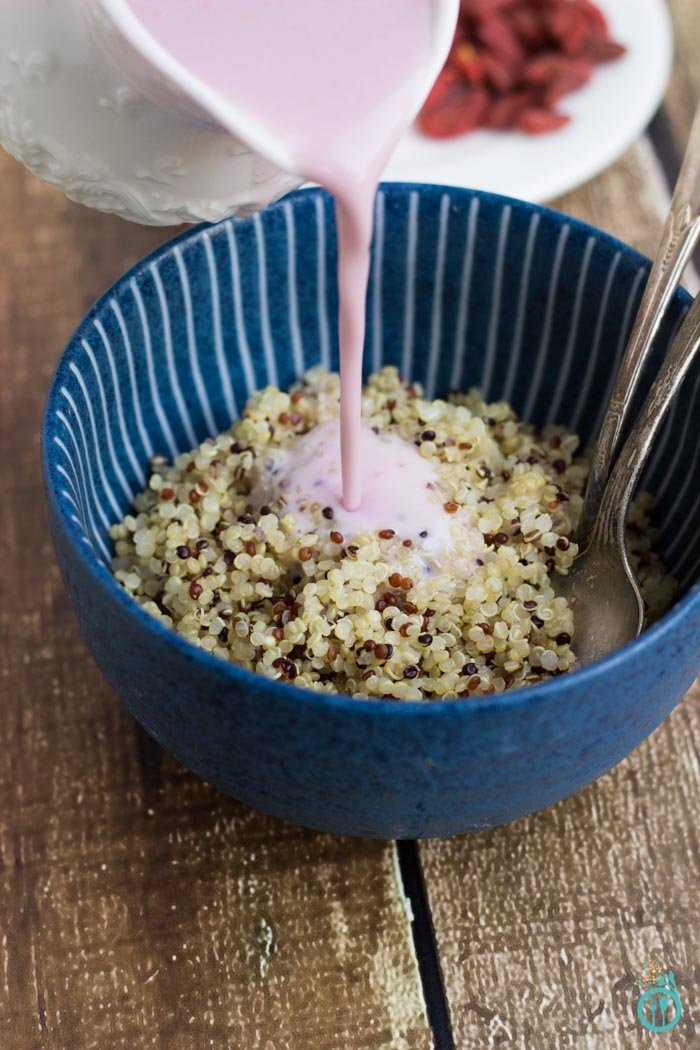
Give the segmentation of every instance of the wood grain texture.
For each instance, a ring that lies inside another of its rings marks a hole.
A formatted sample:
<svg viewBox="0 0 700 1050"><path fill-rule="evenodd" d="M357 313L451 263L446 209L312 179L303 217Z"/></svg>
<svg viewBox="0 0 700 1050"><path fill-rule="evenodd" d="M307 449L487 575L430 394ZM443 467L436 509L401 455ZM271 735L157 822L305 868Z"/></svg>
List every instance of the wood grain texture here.
<svg viewBox="0 0 700 1050"><path fill-rule="evenodd" d="M673 74L665 102L664 108L670 124L678 153L682 155L687 139L688 131L696 108L700 102L700 6L696 0L667 0L672 19L675 37L675 57Z"/></svg>
<svg viewBox="0 0 700 1050"><path fill-rule="evenodd" d="M431 1045L406 913L391 844L320 836L262 816L224 797L182 769L145 736L103 682L84 647L63 590L47 534L39 461L39 418L47 383L63 344L90 303L118 273L173 232L145 230L76 207L0 153L0 181L4 204L0 243L0 531L5 552L0 587L0 1041L1 1050L218 1050L379 1048L425 1050Z"/></svg>
<svg viewBox="0 0 700 1050"><path fill-rule="evenodd" d="M700 689L696 688L660 729L612 772L574 798L508 827L457 839L422 844L420 850L458 1050L504 1047L526 1050L630 1050L646 1046L700 1047L700 957L697 946L700 929L700 852L696 827L700 806L700 775L698 764ZM611 232L648 254L653 254L668 204L668 190L646 136L601 176L553 205ZM634 980L643 960L652 956L674 969L686 1011L680 1025L669 1035L653 1036L636 1023ZM695 12L694 25L700 24L700 4L688 0L684 13ZM683 0L674 0L674 10L684 8Z"/></svg>
<svg viewBox="0 0 700 1050"><path fill-rule="evenodd" d="M653 736L607 776L573 798L510 826L460 838L423 843L421 853L451 1010L456 1046L462 1050L503 1047L525 1050L632 1050L647 1046L697 1047L700 1043L700 956L698 952L700 867L697 828L700 798L697 752L700 741L699 692L685 701ZM637 999L634 981L644 960L652 957L674 969L685 1012L676 1030L662 1037L644 1031L634 1017Z"/></svg>
<svg viewBox="0 0 700 1050"><path fill-rule="evenodd" d="M590 181L575 191L552 202L552 207L587 222L612 234L648 256L654 255L670 198L649 140L645 135L602 175Z"/></svg>

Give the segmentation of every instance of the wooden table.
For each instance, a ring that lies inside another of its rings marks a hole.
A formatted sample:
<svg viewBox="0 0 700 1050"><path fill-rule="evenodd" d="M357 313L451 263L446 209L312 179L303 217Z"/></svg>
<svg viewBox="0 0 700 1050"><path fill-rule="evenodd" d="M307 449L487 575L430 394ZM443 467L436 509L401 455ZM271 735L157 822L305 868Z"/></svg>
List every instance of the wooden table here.
<svg viewBox="0 0 700 1050"><path fill-rule="evenodd" d="M224 1050L335 1050L510 1047L538 1050L700 1046L699 857L698 695L688 698L655 734L609 774L571 800L507 827L449 840L397 845L316 834L260 815L220 794L182 769L150 740L111 693L87 654L63 590L47 534L39 462L39 421L44 394L61 347L85 310L110 281L168 235L77 208L3 155L0 160L3 207L0 234L0 532L3 554L0 576L0 1047L4 1050ZM652 252L700 86L700 2L672 0L679 50L667 103L652 129L610 170L556 205ZM686 1011L671 1036L652 1036L633 1020L634 977L643 959L655 955L675 972Z"/></svg>

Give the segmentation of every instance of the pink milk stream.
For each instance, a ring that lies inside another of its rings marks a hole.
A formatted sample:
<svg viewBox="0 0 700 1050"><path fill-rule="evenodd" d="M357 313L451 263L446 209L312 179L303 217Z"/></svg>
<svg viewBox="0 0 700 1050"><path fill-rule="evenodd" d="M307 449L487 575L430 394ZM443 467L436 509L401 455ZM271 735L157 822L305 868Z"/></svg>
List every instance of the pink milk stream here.
<svg viewBox="0 0 700 1050"><path fill-rule="evenodd" d="M294 491L322 479L323 499L344 507L345 528L358 532L366 528L390 528L400 511L403 535L446 535L445 511L433 485L433 470L411 443L383 439L361 423L362 360L375 192L384 166L419 105L421 73L429 59L431 34L430 0L129 0L132 9L146 28L175 59L282 146L296 174L322 185L335 196L339 252L340 442L321 426L307 435L299 452L287 454L286 470L295 476ZM337 468L338 451L342 466L342 487Z"/></svg>

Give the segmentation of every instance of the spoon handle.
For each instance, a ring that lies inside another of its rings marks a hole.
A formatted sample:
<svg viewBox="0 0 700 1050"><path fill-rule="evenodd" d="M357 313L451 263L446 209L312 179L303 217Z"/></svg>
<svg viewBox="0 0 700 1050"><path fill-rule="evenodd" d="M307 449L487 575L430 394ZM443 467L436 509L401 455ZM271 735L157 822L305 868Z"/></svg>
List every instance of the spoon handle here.
<svg viewBox="0 0 700 1050"><path fill-rule="evenodd" d="M603 496L598 517L592 531L593 541L618 542L624 550L624 527L629 502L669 406L680 387L700 347L700 294L692 305L664 360L636 421L618 457Z"/></svg>
<svg viewBox="0 0 700 1050"><path fill-rule="evenodd" d="M584 545L597 517L604 490L628 423L631 406L639 379L653 342L674 292L700 238L700 105L696 114L659 248L650 273L638 314L617 375L613 391L596 445L587 491L576 540Z"/></svg>

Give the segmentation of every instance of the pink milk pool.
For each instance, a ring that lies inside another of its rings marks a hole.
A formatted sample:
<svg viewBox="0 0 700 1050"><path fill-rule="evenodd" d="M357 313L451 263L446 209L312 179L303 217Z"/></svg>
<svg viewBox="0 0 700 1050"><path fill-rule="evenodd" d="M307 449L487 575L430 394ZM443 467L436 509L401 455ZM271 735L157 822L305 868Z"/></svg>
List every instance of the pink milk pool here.
<svg viewBox="0 0 700 1050"><path fill-rule="evenodd" d="M251 503L258 508L265 504L277 505L282 500L285 512L294 514L300 532L316 532L319 509L330 508L333 512L334 528L346 536L391 530L427 552L436 553L450 545L453 519L444 509L445 499L433 463L422 457L413 444L391 433L377 433L369 426L361 426L359 433L359 450L362 467L363 498L357 510L349 510L342 504L342 486L340 472L340 438L336 421L322 422L286 447L270 453L258 466L258 479L251 495Z"/></svg>

